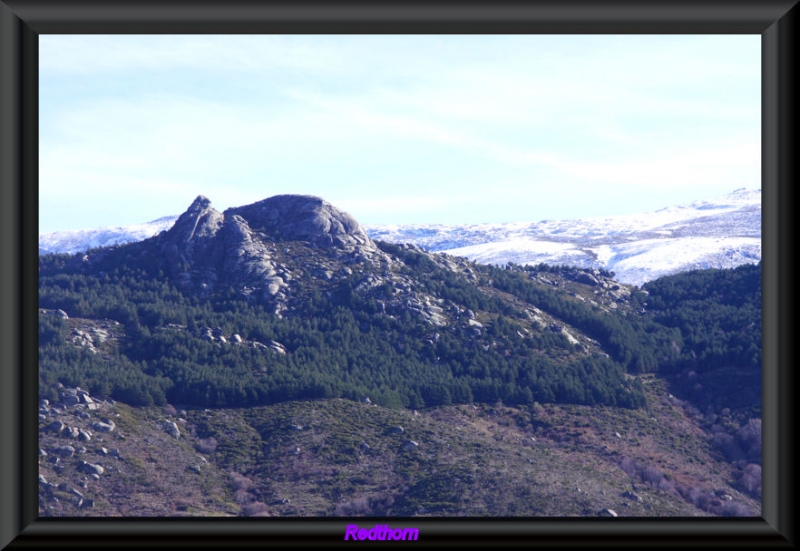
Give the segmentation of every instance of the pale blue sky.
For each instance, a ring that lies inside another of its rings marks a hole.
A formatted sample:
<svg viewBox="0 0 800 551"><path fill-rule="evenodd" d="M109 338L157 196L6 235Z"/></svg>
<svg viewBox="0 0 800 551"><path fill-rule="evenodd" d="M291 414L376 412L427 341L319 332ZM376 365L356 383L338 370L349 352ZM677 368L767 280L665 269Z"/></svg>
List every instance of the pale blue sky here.
<svg viewBox="0 0 800 551"><path fill-rule="evenodd" d="M218 210L254 202L281 192L319 195L365 223L465 223L531 221L626 214L722 195L740 187L760 188L760 36L602 36L75 36L41 35L40 39L40 232L138 223L183 212L198 194L207 195Z"/></svg>

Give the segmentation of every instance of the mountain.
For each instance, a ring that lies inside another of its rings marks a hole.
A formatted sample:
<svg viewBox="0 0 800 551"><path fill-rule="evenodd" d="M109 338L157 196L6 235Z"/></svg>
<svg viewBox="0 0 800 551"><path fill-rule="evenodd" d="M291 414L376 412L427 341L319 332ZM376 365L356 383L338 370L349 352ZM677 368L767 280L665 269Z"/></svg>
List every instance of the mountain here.
<svg viewBox="0 0 800 551"><path fill-rule="evenodd" d="M695 269L712 268L731 268L744 264L755 264L761 259L761 191L742 188L720 198L671 207L645 214L560 221L547 220L533 223L487 224L455 226L439 225L371 226L367 231L372 238L393 242L414 243L426 249L465 257L476 262L503 265L508 263L566 265L614 271L617 281L638 285L661 276Z"/></svg>
<svg viewBox="0 0 800 551"><path fill-rule="evenodd" d="M618 282L609 270L545 265L486 265L412 245L376 240L351 216L317 196L283 195L218 212L207 198L199 195L170 228L142 241L91 250L85 254L39 255L40 514L47 515L448 515L611 515L630 516L758 515L760 505L760 266L694 271L661 278L639 287Z"/></svg>
<svg viewBox="0 0 800 551"><path fill-rule="evenodd" d="M635 311L644 296L596 270L511 270L473 264L466 259L425 251L415 246L374 242L353 218L317 197L282 195L219 213L204 196L198 197L168 231L143 241L74 256L48 255L40 257L40 307L72 317L115 320L126 327L122 357L110 359L127 367L110 375L96 365L97 382L119 398L141 404L163 401L167 396L196 404L269 403L284 395L372 397L377 403L416 406L477 400L603 402L635 408L642 400L641 392L624 377L624 370L650 370L658 363L659 346L649 350L632 335L641 333L645 341L658 334ZM270 349L285 355L283 371L269 371ZM622 328L618 316L605 314L619 310L633 314ZM40 342L62 341L53 326ZM132 368L127 362L144 362L145 370ZM195 380L205 365L202 386Z"/></svg>
<svg viewBox="0 0 800 551"><path fill-rule="evenodd" d="M761 191L742 188L717 199L669 207L646 214L557 221L548 220L531 223L456 225L374 225L364 227L369 238L396 243L410 243L431 251L465 257L476 262L503 265L507 263L569 265L614 271L619 282L639 285L661 276L694 269L711 268L732 268L739 265L757 263L761 257ZM173 216L134 226L48 233L39 236L39 254L59 252L76 253L93 248L139 241L169 228L177 218Z"/></svg>
<svg viewBox="0 0 800 551"><path fill-rule="evenodd" d="M90 249L124 244L144 240L170 228L178 218L177 216L166 216L153 221L136 225L80 230L73 230L45 233L39 235L39 254L64 253L73 254L86 251Z"/></svg>

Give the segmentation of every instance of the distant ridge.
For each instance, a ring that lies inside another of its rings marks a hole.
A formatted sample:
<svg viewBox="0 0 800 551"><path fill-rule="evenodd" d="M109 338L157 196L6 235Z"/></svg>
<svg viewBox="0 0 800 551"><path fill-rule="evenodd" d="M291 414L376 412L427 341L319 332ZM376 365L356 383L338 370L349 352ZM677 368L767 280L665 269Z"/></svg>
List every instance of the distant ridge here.
<svg viewBox="0 0 800 551"><path fill-rule="evenodd" d="M761 260L761 191L741 188L720 198L667 207L654 212L631 215L555 221L547 220L530 223L484 224L454 226L430 224L424 225L367 226L370 238L392 242L408 242L429 250L465 257L480 263L503 265L508 263L529 264L571 265L613 271L620 282L639 285L656 278L693 269L714 268L731 268L744 264L755 264Z"/></svg>
<svg viewBox="0 0 800 551"><path fill-rule="evenodd" d="M367 235L358 237L397 243L411 243L426 249L465 257L477 262L504 265L510 262L521 264L563 264L614 271L619 282L639 285L661 276L699 268L730 268L745 264L756 264L761 258L761 190L740 188L719 198L666 207L653 212L633 215L524 223L459 225L426 224L422 225L378 225L364 226ZM97 229L47 233L39 236L39 254L84 252L89 249L140 241L171 228L179 217L167 216L144 224ZM351 222L344 220L341 232L345 233ZM259 202L246 208L254 209Z"/></svg>

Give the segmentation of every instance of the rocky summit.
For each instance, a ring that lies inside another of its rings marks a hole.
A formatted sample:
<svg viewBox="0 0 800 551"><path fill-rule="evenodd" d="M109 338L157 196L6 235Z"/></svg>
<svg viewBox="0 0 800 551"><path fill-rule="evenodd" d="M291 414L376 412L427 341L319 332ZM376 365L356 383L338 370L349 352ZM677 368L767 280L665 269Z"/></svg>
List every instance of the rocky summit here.
<svg viewBox="0 0 800 551"><path fill-rule="evenodd" d="M353 217L320 198L306 195L278 195L253 204L226 211L226 215L237 216L246 221L250 226L278 239L286 241L307 241L322 248L337 247L349 247L370 246L371 242L366 233Z"/></svg>
<svg viewBox="0 0 800 551"><path fill-rule="evenodd" d="M249 205L228 209L221 213L211 207L211 200L199 195L168 231L163 232L156 238L158 250L165 258L169 270L181 290L198 292L203 297L223 287L231 287L254 300L276 304L276 312L284 310L291 279L302 274L297 260L308 255L308 250L315 250L319 258L314 274L323 279L331 279L334 270L341 270L344 262L360 261L387 262L389 257L380 251L353 217L320 198L306 195L278 195Z"/></svg>

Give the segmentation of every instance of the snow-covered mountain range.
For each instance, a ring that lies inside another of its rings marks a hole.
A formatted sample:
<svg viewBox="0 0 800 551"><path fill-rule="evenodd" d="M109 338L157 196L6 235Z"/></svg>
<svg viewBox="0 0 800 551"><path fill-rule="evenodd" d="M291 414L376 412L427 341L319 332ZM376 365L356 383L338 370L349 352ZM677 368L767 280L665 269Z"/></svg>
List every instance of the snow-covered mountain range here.
<svg viewBox="0 0 800 551"><path fill-rule="evenodd" d="M619 282L638 285L661 276L697 268L729 268L748 263L758 263L761 258L761 191L742 188L722 197L664 208L654 212L632 215L524 223L461 225L373 225L364 227L370 238L392 242L415 244L428 250L466 257L477 262L503 265L509 262L520 264L563 264L614 271ZM39 238L39 253L63 252L72 253L85 251L91 248L138 241L170 228L178 217L172 216L133 226L41 234Z"/></svg>
<svg viewBox="0 0 800 551"><path fill-rule="evenodd" d="M110 227L82 230L72 230L39 234L39 254L62 253L72 254L86 251L93 248L106 247L141 241L171 228L179 217L177 215L163 217L153 221L135 225Z"/></svg>

